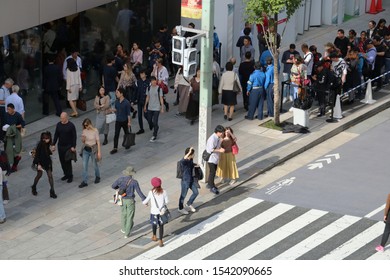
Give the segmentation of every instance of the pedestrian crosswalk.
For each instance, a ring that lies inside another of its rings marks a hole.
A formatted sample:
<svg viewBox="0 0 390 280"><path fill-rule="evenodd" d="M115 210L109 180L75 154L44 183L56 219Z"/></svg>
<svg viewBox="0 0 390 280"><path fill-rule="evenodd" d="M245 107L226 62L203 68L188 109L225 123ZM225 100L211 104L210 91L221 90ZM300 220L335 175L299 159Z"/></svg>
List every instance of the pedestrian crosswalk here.
<svg viewBox="0 0 390 280"><path fill-rule="evenodd" d="M390 248L383 253L377 253L374 248L379 242L384 229L384 223L364 218L338 214L315 209L308 209L288 204L271 202L249 197L166 241L164 247L155 247L135 257L139 260L161 259L174 260L199 260L203 259L212 260L225 260L274 259L280 260L309 259L339 260L344 259L390 259Z"/></svg>

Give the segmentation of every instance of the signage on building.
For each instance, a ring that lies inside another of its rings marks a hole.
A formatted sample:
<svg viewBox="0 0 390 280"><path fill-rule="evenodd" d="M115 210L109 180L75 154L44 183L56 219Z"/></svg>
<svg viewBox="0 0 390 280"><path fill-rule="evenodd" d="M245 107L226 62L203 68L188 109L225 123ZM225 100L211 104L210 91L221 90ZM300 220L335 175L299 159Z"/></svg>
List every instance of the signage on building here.
<svg viewBox="0 0 390 280"><path fill-rule="evenodd" d="M182 0L181 3L181 16L183 17L195 19L201 19L202 15L202 0Z"/></svg>

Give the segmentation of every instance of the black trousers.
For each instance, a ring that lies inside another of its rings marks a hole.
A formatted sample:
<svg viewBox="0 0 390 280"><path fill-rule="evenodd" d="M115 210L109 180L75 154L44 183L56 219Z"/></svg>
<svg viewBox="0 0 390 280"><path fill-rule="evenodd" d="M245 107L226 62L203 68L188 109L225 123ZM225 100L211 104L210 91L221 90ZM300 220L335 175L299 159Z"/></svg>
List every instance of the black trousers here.
<svg viewBox="0 0 390 280"><path fill-rule="evenodd" d="M216 172L217 168L217 164L212 163L208 162L209 169L208 184L211 187L215 187L214 179L215 179Z"/></svg>
<svg viewBox="0 0 390 280"><path fill-rule="evenodd" d="M386 223L385 229L383 235L382 234L381 246L385 247L386 244L388 240L390 233L390 223Z"/></svg>
<svg viewBox="0 0 390 280"><path fill-rule="evenodd" d="M123 129L125 134L129 134L128 123L127 119L126 121L116 121L115 123L115 127L114 144L114 149L117 149L118 147L118 142L121 128Z"/></svg>
<svg viewBox="0 0 390 280"><path fill-rule="evenodd" d="M58 152L61 165L64 175L68 177L69 178L73 178L72 165L71 161L65 161L65 156L66 152L71 148L69 147L58 146Z"/></svg>

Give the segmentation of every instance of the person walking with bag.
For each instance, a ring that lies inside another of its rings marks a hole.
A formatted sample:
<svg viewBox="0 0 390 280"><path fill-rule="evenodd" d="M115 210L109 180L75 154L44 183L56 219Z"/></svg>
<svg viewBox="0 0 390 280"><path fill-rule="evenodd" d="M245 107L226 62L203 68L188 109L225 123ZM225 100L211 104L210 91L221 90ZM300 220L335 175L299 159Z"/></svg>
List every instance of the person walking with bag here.
<svg viewBox="0 0 390 280"><path fill-rule="evenodd" d="M76 102L79 98L79 94L82 90L82 86L80 70L76 62L77 61L72 58L68 58L67 60L66 77L66 81L67 99L71 108L73 112L69 115L72 117L78 117L78 112L76 106Z"/></svg>
<svg viewBox="0 0 390 280"><path fill-rule="evenodd" d="M37 174L31 187L32 193L36 197L38 193L36 188L39 181L42 176L43 172L46 171L48 179L50 186L50 197L56 200L57 196L54 189L54 185L52 171L53 173L52 166L53 166L51 156L54 149L52 145L52 137L50 132L46 131L41 134L40 140L36 148L34 157L33 164L36 168Z"/></svg>
<svg viewBox="0 0 390 280"><path fill-rule="evenodd" d="M386 204L384 212L384 217L383 221L386 223L385 228L382 237L380 245L379 245L374 249L379 252L384 252L384 248L388 240L390 233L390 216L389 218L390 210L390 195L389 193L386 202Z"/></svg>
<svg viewBox="0 0 390 280"><path fill-rule="evenodd" d="M144 112L147 113L147 117L149 125L150 130L153 130L153 135L150 140L150 142L155 142L157 138L157 134L159 129L158 123L159 117L160 112L164 114L163 103L164 105L163 94L161 88L157 85L157 81L156 77L152 76L151 79L151 84L146 93L146 98L144 108Z"/></svg>
<svg viewBox="0 0 390 280"><path fill-rule="evenodd" d="M105 89L103 85L101 85L95 98L94 103L94 107L96 110L97 115L96 116L96 129L98 130L99 134L104 134L104 141L103 141L102 145L106 145L108 142L109 125L106 121L106 116L109 111L110 107L110 98Z"/></svg>
<svg viewBox="0 0 390 280"><path fill-rule="evenodd" d="M122 200L123 204L121 207L121 233L125 233L124 238L129 238L133 225L133 221L135 212L135 191L139 195L143 202L146 198L146 197L140 188L138 181L133 178L136 172L132 166L129 166L121 172L124 176L119 178L112 184L112 188L116 190L118 189L123 192L122 196Z"/></svg>
<svg viewBox="0 0 390 280"><path fill-rule="evenodd" d="M150 221L152 225L152 230L153 234L151 240L154 241L159 241L159 246L162 247L164 246L163 242L164 226L163 222L161 220L160 215L162 215L161 210L165 206L169 203L167 192L162 188L162 183L161 178L155 177L151 179L151 184L153 188L148 194L148 196L143 200L143 204L147 206L150 200L151 204L150 217ZM158 240L156 234L157 232L157 226L159 226L159 237Z"/></svg>
<svg viewBox="0 0 390 280"><path fill-rule="evenodd" d="M192 212L197 212L193 205L194 200L195 200L199 193L198 189L198 185L194 182L194 171L195 165L193 162L195 151L193 147L189 147L191 148L186 148L184 158L180 162L180 167L182 172L181 185L181 191L179 201L179 205L178 212L185 215L190 214L184 207L184 200L186 196L189 189L191 189L192 193L191 197L185 205L186 208Z"/></svg>
<svg viewBox="0 0 390 280"><path fill-rule="evenodd" d="M221 182L226 179L230 179L229 184L233 185L239 177L235 156L233 153L232 148L236 143L237 139L234 135L232 128L226 126L225 134L223 139L221 143L221 148L225 149L225 151L219 155L219 159L216 174L220 179L221 177Z"/></svg>
<svg viewBox="0 0 390 280"><path fill-rule="evenodd" d="M86 118L82 123L83 129L81 137L83 145L82 149L81 154L83 161L83 170L82 174L83 180L79 187L79 188L83 188L88 186L88 167L89 159L90 157L94 167L95 173L95 179L94 183L97 184L100 182L100 173L98 163L101 159L101 149L99 136L98 129L94 128L90 119Z"/></svg>

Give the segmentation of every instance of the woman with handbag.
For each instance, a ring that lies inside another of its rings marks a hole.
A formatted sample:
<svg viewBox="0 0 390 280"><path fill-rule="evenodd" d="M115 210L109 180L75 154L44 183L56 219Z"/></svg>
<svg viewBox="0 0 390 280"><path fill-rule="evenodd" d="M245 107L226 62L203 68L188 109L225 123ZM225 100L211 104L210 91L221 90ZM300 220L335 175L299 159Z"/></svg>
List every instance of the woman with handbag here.
<svg viewBox="0 0 390 280"><path fill-rule="evenodd" d="M108 142L109 125L106 121L106 114L110 112L110 96L107 94L103 85L101 85L95 98L94 103L94 109L95 107L97 113L96 118L96 129L98 130L99 134L104 134L104 140L102 144L102 145L106 145Z"/></svg>
<svg viewBox="0 0 390 280"><path fill-rule="evenodd" d="M41 177L42 177L43 171L46 171L48 179L50 186L50 197L56 200L57 196L54 189L54 184L52 172L52 161L51 157L53 148L51 148L52 142L52 137L50 131L45 132L41 133L40 141L37 146L35 150L33 164L34 170L36 167L37 174L31 187L33 196L37 196L38 193L36 187Z"/></svg>
<svg viewBox="0 0 390 280"><path fill-rule="evenodd" d="M232 117L234 112L234 108L237 103L237 94L242 93L241 85L237 74L233 70L233 65L231 62L227 62L225 67L226 71L222 76L219 83L218 91L222 96L222 100L221 102L224 106L224 120L228 119L230 122L233 118Z"/></svg>
<svg viewBox="0 0 390 280"><path fill-rule="evenodd" d="M199 108L200 88L200 68L198 67L196 72L196 76L193 77L190 82L189 100L186 112L186 118L190 120L190 124L193 125L198 118L199 116Z"/></svg>
<svg viewBox="0 0 390 280"><path fill-rule="evenodd" d="M81 74L78 66L75 59L71 58L68 58L66 62L67 62L66 77L66 81L67 99L71 108L74 111L69 115L72 117L76 117L78 116L78 112L76 107L76 103L79 98L79 94L82 90Z"/></svg>
<svg viewBox="0 0 390 280"><path fill-rule="evenodd" d="M81 154L83 161L83 170L82 174L83 180L79 187L79 188L83 188L88 186L88 169L89 157L94 165L95 175L95 179L94 183L96 184L100 182L100 173L98 163L101 159L101 149L99 136L98 129L94 128L90 119L86 118L82 123L83 129L81 137L83 144Z"/></svg>
<svg viewBox="0 0 390 280"><path fill-rule="evenodd" d="M160 178L156 177L151 179L151 183L154 188L149 192L147 197L143 201L143 205L147 206L150 200L151 204L150 221L152 225L152 229L153 233L152 237L152 241L159 241L159 245L160 247L164 246L163 241L164 228L164 224L161 218L161 215L164 215L161 210L163 209L167 209L166 206L169 202L168 198L167 193L162 187L162 182ZM159 226L159 237L158 240L156 234L157 232L157 226ZM162 210L165 211L167 210Z"/></svg>
<svg viewBox="0 0 390 280"><path fill-rule="evenodd" d="M225 152L220 154L219 160L217 168L216 174L221 180L221 182L226 179L230 179L230 185L234 184L239 177L238 170L235 157L235 154L233 154L233 146L236 145L237 138L234 136L233 131L231 127L226 127L225 134L221 144L221 147L225 149Z"/></svg>
<svg viewBox="0 0 390 280"><path fill-rule="evenodd" d="M134 103L136 99L136 90L135 86L137 81L136 77L133 72L132 67L130 62L128 62L123 65L123 70L121 73L117 88L121 88L125 89L125 98L129 101L131 106L132 118L136 118L137 111L134 107Z"/></svg>

